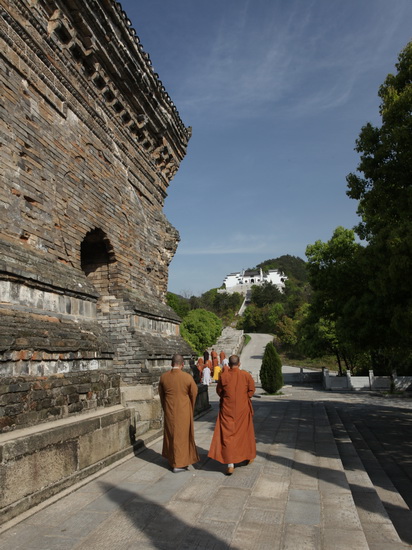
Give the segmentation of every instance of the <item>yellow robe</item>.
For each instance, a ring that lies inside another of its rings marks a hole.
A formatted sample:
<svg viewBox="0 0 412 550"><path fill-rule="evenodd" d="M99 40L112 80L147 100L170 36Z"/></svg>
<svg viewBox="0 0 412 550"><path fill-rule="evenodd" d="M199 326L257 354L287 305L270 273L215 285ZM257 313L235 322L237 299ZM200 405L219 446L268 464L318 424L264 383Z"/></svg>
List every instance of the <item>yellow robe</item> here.
<svg viewBox="0 0 412 550"><path fill-rule="evenodd" d="M215 366L213 372L213 379L216 381L218 381L221 371L221 368L218 364L218 366Z"/></svg>
<svg viewBox="0 0 412 550"><path fill-rule="evenodd" d="M194 438L194 425L193 414L198 388L191 375L179 369L172 369L161 376L159 383L159 394L164 414L164 433L162 454L168 461L171 467L184 467L199 461L199 457L197 451Z"/></svg>

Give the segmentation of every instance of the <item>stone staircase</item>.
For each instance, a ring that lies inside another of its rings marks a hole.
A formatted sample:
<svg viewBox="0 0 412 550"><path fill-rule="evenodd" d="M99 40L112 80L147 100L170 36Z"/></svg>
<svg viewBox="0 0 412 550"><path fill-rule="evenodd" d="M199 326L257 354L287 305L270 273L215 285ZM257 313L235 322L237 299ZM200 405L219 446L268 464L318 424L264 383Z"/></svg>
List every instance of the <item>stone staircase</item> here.
<svg viewBox="0 0 412 550"><path fill-rule="evenodd" d="M326 411L337 447L345 476L349 486L360 522L368 545L369 550L398 550L412 547L412 513L410 508L412 497L412 485L411 480L393 458L385 447L363 421L361 417L355 420L347 410L345 406L337 407L333 404L326 404ZM342 510L342 525L345 523L345 510ZM405 502L405 497L409 503Z"/></svg>
<svg viewBox="0 0 412 550"><path fill-rule="evenodd" d="M228 357L233 354L239 354L242 348L243 344L243 331L235 329L231 327L225 327L222 332L216 343L213 347L219 353L223 349ZM209 351L212 349L210 347Z"/></svg>
<svg viewBox="0 0 412 550"><path fill-rule="evenodd" d="M277 509L283 510L284 537L280 549L341 550L404 550L412 547L412 513L410 507L412 488L409 468L412 458L406 451L411 428L404 434L406 440L404 448L382 442L387 436L377 438L375 428L388 431L388 425L396 424L397 408L385 420L379 417L379 405L373 408L368 403L365 407L345 396L338 401L323 399L320 392L305 400L306 390L300 390L298 400L296 390L277 401L275 407L270 406L268 397L262 395L255 407L255 425L258 435L258 455L265 455L268 483L273 483L265 489L265 495L276 494L283 503L277 502ZM403 416L399 412L399 422L410 420L410 410Z"/></svg>

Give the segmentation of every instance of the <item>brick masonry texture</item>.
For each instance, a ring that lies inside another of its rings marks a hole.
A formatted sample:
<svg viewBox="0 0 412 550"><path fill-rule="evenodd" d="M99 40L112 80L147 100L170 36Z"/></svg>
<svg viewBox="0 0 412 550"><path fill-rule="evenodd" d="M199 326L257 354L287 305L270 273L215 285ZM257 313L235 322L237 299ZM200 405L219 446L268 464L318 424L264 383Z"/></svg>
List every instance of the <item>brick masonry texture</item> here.
<svg viewBox="0 0 412 550"><path fill-rule="evenodd" d="M60 374L43 377L28 376L8 378L4 377L0 379L0 426L3 431L9 431L18 427L34 425L47 421L66 417L70 414L84 412L104 407L120 404L120 378L118 374L111 372L101 372L88 372Z"/></svg>
<svg viewBox="0 0 412 550"><path fill-rule="evenodd" d="M123 384L154 384L175 351L188 356L193 352L179 335L179 318L165 303L169 266L179 242L179 234L162 213L169 184L185 154L192 130L183 124L120 4L111 0L0 0L0 85L2 90L0 140L0 378L1 387L8 387L1 403L4 429L55 416L78 413L82 407L101 406L106 398L115 401L118 397L87 397L90 392L77 392L79 385L85 387L89 382L76 382L69 375L88 371L119 374ZM46 385L59 374L76 389L72 395L52 395ZM29 384L32 396L16 390L16 403L10 396L19 384Z"/></svg>

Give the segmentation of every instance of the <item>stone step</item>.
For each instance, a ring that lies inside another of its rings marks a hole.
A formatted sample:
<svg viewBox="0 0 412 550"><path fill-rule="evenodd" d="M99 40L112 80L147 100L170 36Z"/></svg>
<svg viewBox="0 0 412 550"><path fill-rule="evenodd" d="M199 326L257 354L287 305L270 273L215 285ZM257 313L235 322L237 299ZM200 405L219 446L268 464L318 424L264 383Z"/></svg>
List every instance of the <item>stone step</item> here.
<svg viewBox="0 0 412 550"><path fill-rule="evenodd" d="M289 549L346 550L350 548L354 550L370 550L358 514L325 408L324 403L289 400L285 397L268 410L269 417L264 416L265 409L260 406L255 414L254 422L259 434L257 464L263 454L267 452L264 468L267 486L261 483L259 489L264 495L273 497L279 494L284 506L284 531L279 549ZM282 503L276 505L282 510Z"/></svg>
<svg viewBox="0 0 412 550"><path fill-rule="evenodd" d="M357 421L356 418L353 422L359 432L368 443L368 445L374 456L388 476L408 506L411 511L412 507L412 471L410 455L407 450L410 448L410 439L408 442L408 434L403 432L405 438L408 445L408 449L402 451L396 450L387 443L386 448L377 438L363 421ZM367 456L361 458L367 468L368 465Z"/></svg>
<svg viewBox="0 0 412 550"><path fill-rule="evenodd" d="M361 524L370 550L400 550L410 547L403 543L386 509L374 484L368 474L358 453L358 449L368 453L368 458L371 459L371 452L366 443L347 416L343 419L344 414L332 405L327 405L326 409L347 480L353 497ZM375 461L374 465L376 473L380 480L385 479L387 489L390 485L390 481ZM400 497L393 486L391 493L393 500L400 504Z"/></svg>
<svg viewBox="0 0 412 550"><path fill-rule="evenodd" d="M150 430L150 421L139 421L136 426L136 427L135 438L144 434L148 435ZM159 429L155 431L159 432Z"/></svg>
<svg viewBox="0 0 412 550"><path fill-rule="evenodd" d="M235 329L231 327L225 327L222 332L216 343L213 347L218 353L222 350L224 350L227 357L234 353L239 353L243 339L243 331ZM209 351L210 352L212 348L210 348Z"/></svg>
<svg viewBox="0 0 412 550"><path fill-rule="evenodd" d="M401 539L407 543L412 543L412 513L410 506L412 495L412 484L410 480L368 427L360 420L352 420L345 411L341 411L340 416L352 441L365 469L369 476L391 520ZM410 501L406 501L405 497Z"/></svg>
<svg viewBox="0 0 412 550"><path fill-rule="evenodd" d="M317 458L318 469L319 489L322 506L322 526L323 538L321 547L326 549L333 548L337 550L344 550L351 548L358 550L370 549L368 544L348 482L329 418L324 403L319 403L313 406L314 453ZM301 413L302 418L308 418L307 407ZM305 429L301 431L303 438ZM302 428L306 427L304 422Z"/></svg>

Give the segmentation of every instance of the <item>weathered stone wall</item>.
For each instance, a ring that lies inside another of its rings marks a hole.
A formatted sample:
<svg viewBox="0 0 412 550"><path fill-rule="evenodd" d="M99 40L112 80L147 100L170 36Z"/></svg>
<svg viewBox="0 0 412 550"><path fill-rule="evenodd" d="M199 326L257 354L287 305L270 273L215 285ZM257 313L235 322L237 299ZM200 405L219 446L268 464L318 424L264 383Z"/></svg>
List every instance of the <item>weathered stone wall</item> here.
<svg viewBox="0 0 412 550"><path fill-rule="evenodd" d="M68 417L78 413L95 410L99 407L106 407L120 404L120 377L117 373L97 371L99 372L82 372L54 375L45 377L27 376L0 379L0 428L4 431L9 431L19 427L36 425L40 423Z"/></svg>
<svg viewBox="0 0 412 550"><path fill-rule="evenodd" d="M0 521L5 521L131 451L134 437L161 426L161 409L157 389L158 375L169 365L171 354L178 352L190 357L192 351L179 335L179 317L165 303L169 267L180 235L164 216L163 207L169 184L185 154L191 131L183 124L119 2L111 0L0 0L0 165L0 433Z"/></svg>
<svg viewBox="0 0 412 550"><path fill-rule="evenodd" d="M153 385L174 352L191 355L191 350L179 335L179 317L164 303L167 286L168 268L180 237L162 213L167 188L185 154L190 132L183 124L119 3L108 0L0 0L0 28L1 34L0 85L3 91L1 107L0 246L0 376L43 375L88 370L112 369L121 374L123 383Z"/></svg>
<svg viewBox="0 0 412 550"><path fill-rule="evenodd" d="M5 37L2 77L5 94L3 118L8 139L2 154L5 186L2 196L2 233L47 253L59 262L81 268L81 245L89 231L100 228L105 237L111 275L110 291L130 287L161 300L167 286L167 267L176 248L178 235L163 216L162 209L168 184L185 152L188 135L176 112L166 100L144 54L135 42L114 2L79 1L30 1L4 2L2 27ZM97 270L94 280L107 275Z"/></svg>
<svg viewBox="0 0 412 550"><path fill-rule="evenodd" d="M165 303L169 266L180 236L164 216L163 207L169 184L185 154L191 131L183 124L120 4L112 0L0 0L0 138L0 433L1 522L12 517L130 452L136 436L161 427L161 410L156 381L176 351L188 356L193 352L179 335L179 318Z"/></svg>
<svg viewBox="0 0 412 550"><path fill-rule="evenodd" d="M5 522L73 484L130 453L133 449L131 439L131 426L135 427L138 436L140 425L135 421L135 409L115 406L99 411L95 411L41 425L37 431L27 428L18 431L18 437L13 438L14 432L0 435L0 481L2 490L0 492L0 524Z"/></svg>

